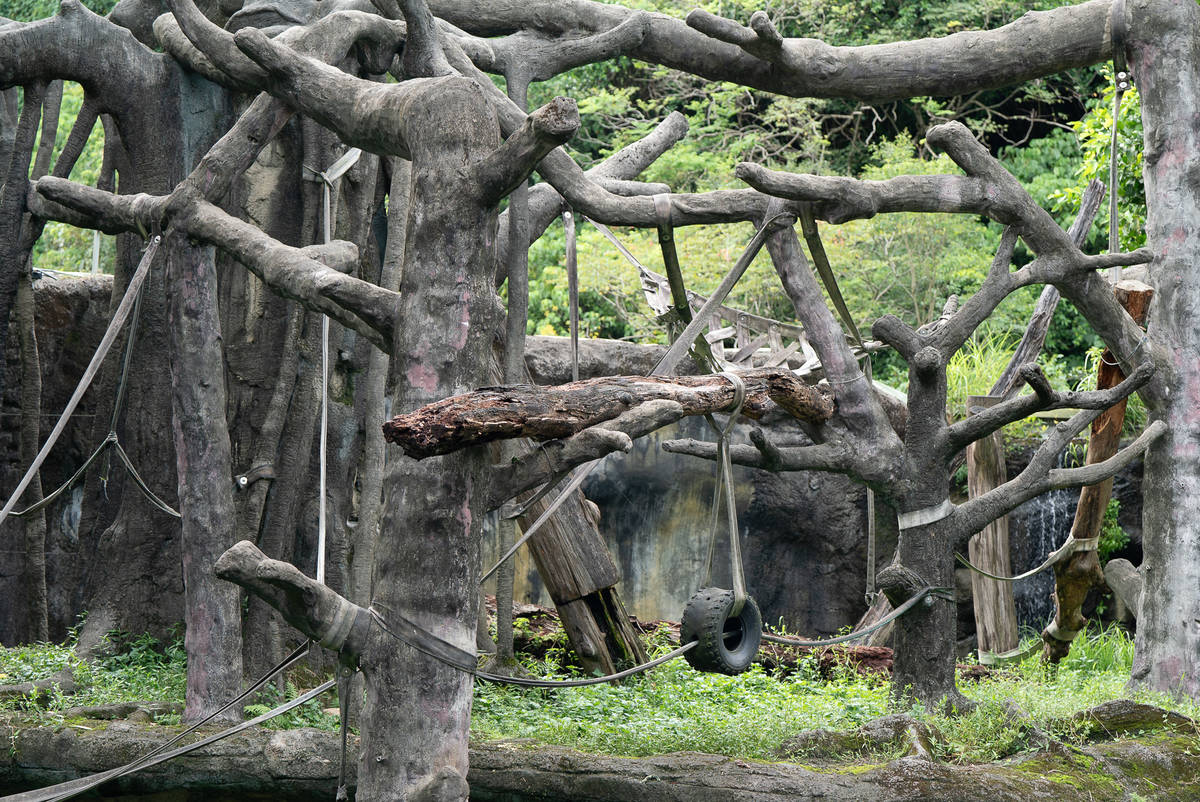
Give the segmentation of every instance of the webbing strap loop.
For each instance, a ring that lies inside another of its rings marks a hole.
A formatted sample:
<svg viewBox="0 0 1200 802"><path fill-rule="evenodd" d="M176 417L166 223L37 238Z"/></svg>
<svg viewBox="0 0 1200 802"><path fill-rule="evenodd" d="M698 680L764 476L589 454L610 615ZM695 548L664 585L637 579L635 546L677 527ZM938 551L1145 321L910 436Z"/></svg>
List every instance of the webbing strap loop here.
<svg viewBox="0 0 1200 802"><path fill-rule="evenodd" d="M1013 576L1002 576L993 574L977 567L960 554L955 554L958 561L971 570L981 575L994 580L1008 582L1019 581L1037 574L1052 566L1076 552L1091 551L1098 549L1099 538L1076 538L1071 535L1061 547L1050 554L1042 564L1023 573Z"/></svg>
<svg viewBox="0 0 1200 802"><path fill-rule="evenodd" d="M728 419L724 427L718 427L710 414L704 417L718 435L717 448L717 476L710 518L710 545L707 564L706 584L710 581L718 532L719 511L723 500L726 512L726 524L730 540L730 562L734 599L730 612L731 617L739 615L747 597L737 518L735 493L732 476L732 465L729 448L729 439L745 399L745 384L739 375L729 371L723 371L719 375L733 384L735 392Z"/></svg>
<svg viewBox="0 0 1200 802"><path fill-rule="evenodd" d="M565 241L565 258L568 283L569 305L569 319L571 351L572 381L579 381L579 308L578 285L578 266L576 240L576 229L574 216L568 208L562 212Z"/></svg>
<svg viewBox="0 0 1200 802"><path fill-rule="evenodd" d="M162 238L156 235L149 243L130 281L125 293L80 381L47 439L0 512L0 524L7 518L47 457L51 449L66 428L67 423L99 370L100 366L133 308Z"/></svg>

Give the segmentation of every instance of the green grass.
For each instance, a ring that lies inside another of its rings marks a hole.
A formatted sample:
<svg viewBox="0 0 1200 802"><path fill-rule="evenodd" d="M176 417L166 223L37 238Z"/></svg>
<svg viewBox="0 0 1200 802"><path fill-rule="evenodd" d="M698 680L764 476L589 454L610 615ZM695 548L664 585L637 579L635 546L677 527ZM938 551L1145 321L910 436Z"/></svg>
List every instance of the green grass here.
<svg viewBox="0 0 1200 802"><path fill-rule="evenodd" d="M525 739L597 753L637 756L692 750L757 760L779 760L782 746L791 736L816 728L848 730L894 710L888 680L840 669L823 678L814 659L807 658L785 671L771 672L758 665L736 678L695 672L680 659L621 684L559 690L522 689L480 682L476 685L472 731L474 739ZM1028 729L1005 712L1015 704L1038 727L1067 742L1080 742L1088 736L1087 725L1070 721L1071 714L1111 699L1130 697L1125 690L1133 658L1133 643L1122 630L1111 629L1081 637L1058 670L1047 671L1036 656L981 681L960 680L960 689L979 706L968 714L949 718L919 709L903 709L934 728L940 758L951 761L989 762L1034 748ZM0 682L10 683L42 678L70 665L86 687L73 696L52 693L40 703L5 701L0 709L22 711L23 726L62 724L62 712L72 706L139 700L183 702L186 663L178 641L161 650L148 638L121 641L117 653L87 665L75 659L69 647L46 644L0 650ZM579 676L561 645L547 649L545 660L525 659L526 668L543 677ZM274 726L336 728L336 719L321 712L331 701L311 703L278 720ZM1194 701L1140 692L1132 698L1197 718L1200 708ZM299 692L290 684L285 694L269 691L246 708L248 716L260 713ZM652 654L671 648L665 632L650 637Z"/></svg>

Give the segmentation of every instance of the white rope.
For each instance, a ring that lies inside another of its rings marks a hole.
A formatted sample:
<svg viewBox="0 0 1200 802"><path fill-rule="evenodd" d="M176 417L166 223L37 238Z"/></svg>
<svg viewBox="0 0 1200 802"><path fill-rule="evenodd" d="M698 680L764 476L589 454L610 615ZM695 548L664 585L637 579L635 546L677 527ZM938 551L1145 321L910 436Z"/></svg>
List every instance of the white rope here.
<svg viewBox="0 0 1200 802"><path fill-rule="evenodd" d="M329 317L322 315L321 377L321 415L319 468L318 545L316 580L324 584L327 529L327 506L326 502L327 488L329 341ZM324 172L317 173L323 182L323 241L327 246L331 241L331 192L335 182L358 161L362 152L359 148L353 148L348 151Z"/></svg>

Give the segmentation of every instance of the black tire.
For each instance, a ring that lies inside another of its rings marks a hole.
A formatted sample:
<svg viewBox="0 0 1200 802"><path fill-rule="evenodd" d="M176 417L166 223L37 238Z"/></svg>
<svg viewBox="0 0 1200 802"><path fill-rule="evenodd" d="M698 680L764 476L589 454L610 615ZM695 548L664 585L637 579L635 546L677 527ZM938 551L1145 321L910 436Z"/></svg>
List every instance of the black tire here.
<svg viewBox="0 0 1200 802"><path fill-rule="evenodd" d="M705 588L693 595L685 607L681 623L680 642L684 644L694 640L699 644L685 654L685 659L696 670L734 675L745 671L751 664L757 653L761 638L762 624L761 614L755 601L748 596L738 616L730 616L734 601L734 591L718 588Z"/></svg>

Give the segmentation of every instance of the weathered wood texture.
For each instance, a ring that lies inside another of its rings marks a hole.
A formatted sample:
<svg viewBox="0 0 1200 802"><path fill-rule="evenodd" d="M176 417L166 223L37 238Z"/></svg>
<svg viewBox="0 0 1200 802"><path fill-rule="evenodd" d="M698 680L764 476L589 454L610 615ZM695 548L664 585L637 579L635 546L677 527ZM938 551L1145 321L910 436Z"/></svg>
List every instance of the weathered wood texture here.
<svg viewBox="0 0 1200 802"><path fill-rule="evenodd" d="M665 399L681 403L685 415L719 412L732 406L735 398L734 385L727 379L717 376L690 376L686 377L616 377L586 380L553 388L526 386L485 388L430 404L411 413L398 415L383 425L386 440L401 446L407 456L422 459L497 440L521 437L543 440L563 438L616 417L641 403ZM821 389L805 385L785 369L762 369L739 374L747 386L742 413L756 419L775 402L797 417L816 421L827 420L833 413L832 399Z"/></svg>
<svg viewBox="0 0 1200 802"><path fill-rule="evenodd" d="M1054 566L1055 584L1055 611L1054 626L1059 633L1078 632L1088 624L1081 611L1084 601L1091 588L1104 585L1104 577L1097 550L1077 551ZM1098 484L1082 488L1070 534L1075 539L1098 537L1112 490L1113 479L1109 478ZM1086 464L1091 465L1105 461L1117 453L1128 400L1123 400L1104 412L1093 422L1088 444ZM1149 286L1137 281L1121 281L1113 290L1122 306L1139 325L1144 322L1154 293ZM1104 389L1117 386L1125 376L1112 352L1105 348L1098 367L1097 388ZM1043 633L1043 659L1057 663L1069 654L1071 641L1055 637L1048 626Z"/></svg>
<svg viewBox="0 0 1200 802"><path fill-rule="evenodd" d="M971 571L971 585L979 652L999 653L1013 649L1018 644L1016 615L1011 583L998 581ZM994 432L967 447L968 495L976 498L1002 485L1007 479L1007 474L1002 434ZM969 540L968 548L970 561L981 569L1000 576L1011 575L1008 518L1006 514L991 522ZM989 405L997 399L989 396L968 396L968 407Z"/></svg>

